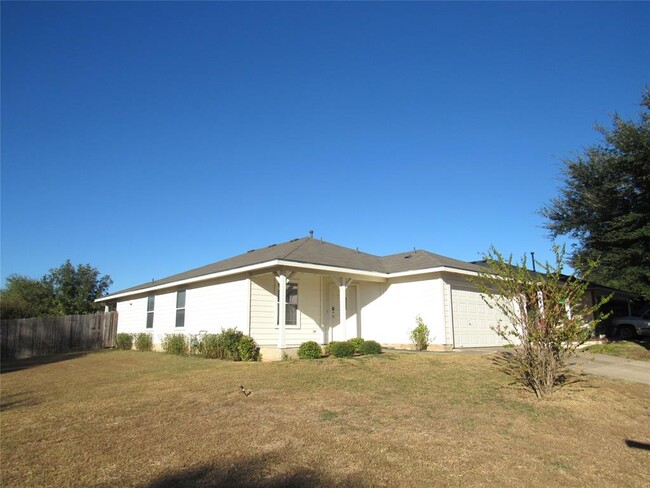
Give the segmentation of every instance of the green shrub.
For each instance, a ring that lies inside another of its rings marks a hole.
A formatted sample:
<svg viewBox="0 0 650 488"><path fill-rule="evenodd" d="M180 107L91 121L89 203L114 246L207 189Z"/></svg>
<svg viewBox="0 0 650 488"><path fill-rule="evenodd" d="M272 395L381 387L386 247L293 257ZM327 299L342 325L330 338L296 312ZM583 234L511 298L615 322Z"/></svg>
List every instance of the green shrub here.
<svg viewBox="0 0 650 488"><path fill-rule="evenodd" d="M234 328L231 328L224 330L218 335L219 339L219 343L223 351L223 358L235 361L241 360L238 347L240 342L244 336L243 332L239 331Z"/></svg>
<svg viewBox="0 0 650 488"><path fill-rule="evenodd" d="M358 354L361 353L360 348L361 344L365 341L361 338L352 338L347 341L347 342L353 345L354 349L354 352Z"/></svg>
<svg viewBox="0 0 650 488"><path fill-rule="evenodd" d="M223 348L220 339L220 335L214 334L207 334L203 336L200 347L201 354L206 358L211 359L223 359Z"/></svg>
<svg viewBox="0 0 650 488"><path fill-rule="evenodd" d="M427 349L429 344L429 336L430 332L428 327L424 323L421 316L417 315L416 320L417 326L413 329L410 336L411 340L415 345L416 349L422 351Z"/></svg>
<svg viewBox="0 0 650 488"><path fill-rule="evenodd" d="M256 361L260 359L259 348L254 340L249 336L244 335L240 340L238 346L238 350L239 356L242 361Z"/></svg>
<svg viewBox="0 0 650 488"><path fill-rule="evenodd" d="M199 346L200 354L209 359L225 359L235 361L256 361L261 360L261 355L259 352L259 348L256 343L252 338L233 328L223 330L218 334L207 334L203 336Z"/></svg>
<svg viewBox="0 0 650 488"><path fill-rule="evenodd" d="M115 342L116 348L122 350L131 350L133 346L133 335L128 333L119 333L116 335Z"/></svg>
<svg viewBox="0 0 650 488"><path fill-rule="evenodd" d="M363 342L360 347L360 353L364 355L370 355L381 354L382 350L381 345L377 342L373 340L369 340Z"/></svg>
<svg viewBox="0 0 650 488"><path fill-rule="evenodd" d="M135 348L139 351L151 351L153 348L153 337L151 333L137 333L134 340Z"/></svg>
<svg viewBox="0 0 650 488"><path fill-rule="evenodd" d="M317 342L313 341L308 341L301 344L298 350L298 357L301 359L319 359L322 355L322 351L321 347Z"/></svg>
<svg viewBox="0 0 650 488"><path fill-rule="evenodd" d="M329 345L329 351L332 356L339 358L346 357L350 357L354 355L354 346L348 342L333 341Z"/></svg>
<svg viewBox="0 0 650 488"><path fill-rule="evenodd" d="M177 333L179 334L165 334L164 338L162 342L162 347L164 351L170 354L181 355L185 355L188 351L188 342L186 336L183 334Z"/></svg>

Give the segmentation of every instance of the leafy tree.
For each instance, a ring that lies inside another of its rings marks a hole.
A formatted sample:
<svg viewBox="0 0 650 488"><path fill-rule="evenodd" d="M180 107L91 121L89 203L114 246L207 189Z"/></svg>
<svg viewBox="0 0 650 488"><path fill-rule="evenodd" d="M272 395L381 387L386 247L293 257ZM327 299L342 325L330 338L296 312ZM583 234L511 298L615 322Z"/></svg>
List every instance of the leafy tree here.
<svg viewBox="0 0 650 488"><path fill-rule="evenodd" d="M102 310L103 306L93 303L95 299L105 295L113 281L108 275L100 276L100 272L89 264L75 266L68 260L58 268L54 268L42 279L54 289L54 303L51 313L58 315L82 314L93 313Z"/></svg>
<svg viewBox="0 0 650 488"><path fill-rule="evenodd" d="M650 89L646 89L642 97L640 122L625 120L615 114L612 119L613 128L595 127L603 136L605 142L586 148L583 154L564 161L563 186L558 197L542 208L540 212L547 220L546 225L553 238L563 235L567 235L579 241L569 263L582 275L589 267L589 263L598 260L600 265L593 271L592 279L597 282L628 291L635 292L650 298Z"/></svg>
<svg viewBox="0 0 650 488"><path fill-rule="evenodd" d="M536 262L542 271L536 273L528 270L525 254L519 264L513 264L512 255L507 260L493 246L484 257L488 269L474 280L482 292L482 297L487 305L500 311L507 319L492 326L493 330L513 347L501 355L506 371L522 384L531 389L539 399L549 395L564 382L566 360L591 334L595 326L603 317L596 318L596 312L607 299L592 305L586 303L585 299L588 283L573 276L563 276L565 249L555 246L554 250L556 259L554 264ZM582 273L587 278L594 267L594 263Z"/></svg>
<svg viewBox="0 0 650 488"><path fill-rule="evenodd" d="M112 283L111 277L107 275L101 276L97 269L88 264L75 266L68 260L58 268L51 269L49 273L40 279L35 279L19 275L12 275L7 278L6 287L0 291L0 314L3 319L24 318L51 315L61 315L93 313L102 310L102 306L94 303L95 299L105 294Z"/></svg>
<svg viewBox="0 0 650 488"><path fill-rule="evenodd" d="M24 276L14 274L7 277L5 289L0 290L0 317L3 319L14 319L40 316L49 314L54 302L54 295L53 290L50 284L43 281L34 279Z"/></svg>

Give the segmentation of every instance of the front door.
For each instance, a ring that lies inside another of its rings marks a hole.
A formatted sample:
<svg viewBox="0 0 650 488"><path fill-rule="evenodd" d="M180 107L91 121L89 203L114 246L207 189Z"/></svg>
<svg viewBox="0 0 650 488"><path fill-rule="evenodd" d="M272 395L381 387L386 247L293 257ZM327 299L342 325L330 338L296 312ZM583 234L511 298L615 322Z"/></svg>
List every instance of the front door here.
<svg viewBox="0 0 650 488"><path fill-rule="evenodd" d="M339 287L330 284L329 291L329 305L328 309L329 315L329 341L343 341L358 336L357 329L357 291L356 286L348 286L346 290L346 320L344 324L340 324L339 307Z"/></svg>

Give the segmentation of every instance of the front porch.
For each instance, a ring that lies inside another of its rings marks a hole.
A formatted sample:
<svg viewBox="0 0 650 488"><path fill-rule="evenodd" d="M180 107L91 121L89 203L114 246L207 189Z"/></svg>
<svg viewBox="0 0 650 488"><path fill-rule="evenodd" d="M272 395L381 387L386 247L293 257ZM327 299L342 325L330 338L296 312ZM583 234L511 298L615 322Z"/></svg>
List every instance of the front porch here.
<svg viewBox="0 0 650 488"><path fill-rule="evenodd" d="M376 340L383 345L403 348L410 346L409 334L415 325L415 316L420 314L432 329L432 343L442 348L447 344L446 339L442 279L430 276L419 281L410 280L392 281L385 278L350 274L325 273L314 270L283 268L250 276L250 308L249 333L259 344L266 359L279 358L297 349L302 342L315 341L322 344L359 337Z"/></svg>

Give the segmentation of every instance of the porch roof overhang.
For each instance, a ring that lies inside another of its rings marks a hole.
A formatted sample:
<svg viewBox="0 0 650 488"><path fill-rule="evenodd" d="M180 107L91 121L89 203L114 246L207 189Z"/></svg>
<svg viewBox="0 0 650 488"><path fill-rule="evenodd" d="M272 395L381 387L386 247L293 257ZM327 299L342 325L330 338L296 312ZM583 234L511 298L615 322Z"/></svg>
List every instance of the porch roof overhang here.
<svg viewBox="0 0 650 488"><path fill-rule="evenodd" d="M282 269L334 276L343 276L362 281L385 282L392 278L397 278L438 273L449 273L473 276L477 275L477 272L443 266L430 268L389 273L388 272L372 271L309 263L278 259L246 266L160 284L153 284L149 287L141 286L134 289L129 289L102 297L95 300L97 303L117 301L121 299L149 294L153 292L181 287L238 275L251 276Z"/></svg>

